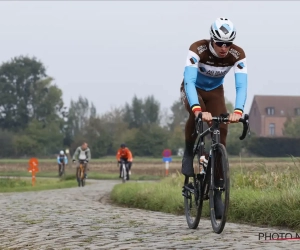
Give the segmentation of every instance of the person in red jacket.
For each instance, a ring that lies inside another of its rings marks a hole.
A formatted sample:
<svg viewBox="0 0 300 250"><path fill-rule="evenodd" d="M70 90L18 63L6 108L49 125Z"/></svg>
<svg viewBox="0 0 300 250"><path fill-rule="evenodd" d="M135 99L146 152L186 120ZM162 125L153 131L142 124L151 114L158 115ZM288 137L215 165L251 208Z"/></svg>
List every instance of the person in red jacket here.
<svg viewBox="0 0 300 250"><path fill-rule="evenodd" d="M119 178L121 178L121 172L122 170L121 161L125 161L126 165L127 176L127 180L129 180L129 173L131 169L132 163L132 154L130 150L128 149L124 143L123 142L120 146L120 148L117 152L116 157L120 166L120 174Z"/></svg>

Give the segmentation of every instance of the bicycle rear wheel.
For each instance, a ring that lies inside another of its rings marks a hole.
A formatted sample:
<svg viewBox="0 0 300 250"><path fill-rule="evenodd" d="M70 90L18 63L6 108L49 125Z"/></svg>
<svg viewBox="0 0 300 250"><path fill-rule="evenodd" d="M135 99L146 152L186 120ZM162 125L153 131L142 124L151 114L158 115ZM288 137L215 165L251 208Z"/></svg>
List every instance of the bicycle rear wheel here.
<svg viewBox="0 0 300 250"><path fill-rule="evenodd" d="M230 191L230 185L229 166L227 154L225 147L219 143L213 151L212 156L212 166L211 172L212 170L211 181L211 188L209 192L210 216L212 227L215 233L220 234L223 230L225 226L228 212Z"/></svg>
<svg viewBox="0 0 300 250"><path fill-rule="evenodd" d="M184 206L187 223L189 228L191 229L195 229L198 227L200 220L202 211L203 203L203 192L200 178L203 178L203 176L198 174L197 176L193 177L185 177L184 188L183 192L184 198ZM194 165L194 169L199 169L199 156L195 154L193 165Z"/></svg>

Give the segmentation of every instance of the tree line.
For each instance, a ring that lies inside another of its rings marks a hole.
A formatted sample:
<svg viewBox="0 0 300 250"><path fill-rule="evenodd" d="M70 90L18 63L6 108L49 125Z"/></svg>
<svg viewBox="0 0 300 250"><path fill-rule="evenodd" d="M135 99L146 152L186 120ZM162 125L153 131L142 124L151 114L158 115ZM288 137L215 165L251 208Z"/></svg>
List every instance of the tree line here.
<svg viewBox="0 0 300 250"><path fill-rule="evenodd" d="M46 69L42 62L33 57L19 56L1 64L0 69L0 141L0 157L52 157L62 149L70 148L71 153L84 141L88 142L93 158L97 158L109 155L114 155L122 142L126 143L135 156L161 157L162 150L169 147L175 155L184 145L184 126L188 115L180 99L175 100L169 111L162 110L159 102L152 94L144 98L133 97L130 103L126 103L123 107L112 109L103 114L98 114L93 102L80 95L77 100L72 100L68 106L63 101L63 92L53 81L53 77L47 75ZM238 155L243 147L245 149L250 142L238 140L242 128L240 124L234 124L229 126L227 145L228 152L232 155ZM296 120L287 124L284 132L287 137L298 135L300 121ZM227 101L228 112L232 112L233 104Z"/></svg>

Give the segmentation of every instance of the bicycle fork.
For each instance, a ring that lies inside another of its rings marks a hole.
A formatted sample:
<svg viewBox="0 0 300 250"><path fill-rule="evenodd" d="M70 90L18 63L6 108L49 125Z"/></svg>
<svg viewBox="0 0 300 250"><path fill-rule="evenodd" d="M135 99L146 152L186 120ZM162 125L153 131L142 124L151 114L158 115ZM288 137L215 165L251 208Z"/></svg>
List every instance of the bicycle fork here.
<svg viewBox="0 0 300 250"><path fill-rule="evenodd" d="M203 189L203 200L205 200L209 199L209 190L211 187L212 172L213 172L211 167L212 161L210 156L208 164L206 168L206 172L203 177L202 179L201 186Z"/></svg>

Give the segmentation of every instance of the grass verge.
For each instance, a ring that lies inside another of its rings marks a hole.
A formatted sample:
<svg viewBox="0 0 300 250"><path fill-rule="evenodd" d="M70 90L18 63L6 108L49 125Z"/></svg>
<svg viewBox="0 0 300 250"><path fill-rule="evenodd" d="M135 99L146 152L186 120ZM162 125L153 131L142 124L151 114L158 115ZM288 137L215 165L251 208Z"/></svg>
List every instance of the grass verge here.
<svg viewBox="0 0 300 250"><path fill-rule="evenodd" d="M30 179L14 178L7 177L5 178L0 178L0 192L16 192L35 191L39 191L43 190L54 189L69 188L77 186L77 185L76 181L72 180L65 180L45 179L46 178L40 179L36 179L35 186L32 186L32 183Z"/></svg>
<svg viewBox="0 0 300 250"><path fill-rule="evenodd" d="M300 213L300 180L299 171L300 167L295 165L287 168L268 169L267 167L260 166L259 170L251 171L235 170L231 171L231 184L230 203L228 221L232 222L249 223L259 225L286 227L291 229L300 230L300 223L299 219ZM119 184L115 186L111 194L111 198L116 204L156 211L160 211L180 215L184 214L183 198L181 195L182 186L184 178L180 173L176 176L166 178L159 182L151 183L133 183ZM209 217L208 201L204 202L202 217Z"/></svg>
<svg viewBox="0 0 300 250"><path fill-rule="evenodd" d="M87 173L88 175L88 179L110 180L120 179L118 174L116 174L94 172L92 172L92 171ZM11 177L11 176L16 177L31 177L31 174L26 171L0 171L0 176ZM131 178L133 180L158 180L162 178L160 176L148 175L132 175ZM36 178L42 177L53 178L58 178L58 175L56 171L49 171L47 172L39 172L36 174ZM66 179L74 179L75 181L75 174L66 173Z"/></svg>

